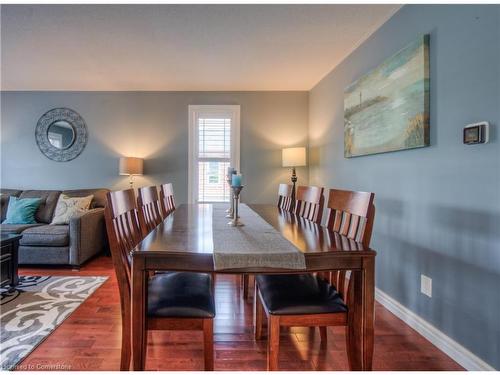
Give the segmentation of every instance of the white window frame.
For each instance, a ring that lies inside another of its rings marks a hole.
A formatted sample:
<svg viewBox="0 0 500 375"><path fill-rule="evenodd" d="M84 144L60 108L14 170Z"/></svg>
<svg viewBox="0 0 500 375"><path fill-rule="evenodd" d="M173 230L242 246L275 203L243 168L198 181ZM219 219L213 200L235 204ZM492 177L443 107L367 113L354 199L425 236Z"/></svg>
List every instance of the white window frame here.
<svg viewBox="0 0 500 375"><path fill-rule="evenodd" d="M188 105L189 119L189 131L188 186L188 203L197 203L198 199L198 148L199 144L198 139L197 125L199 117L218 116L231 118L231 149L230 164L240 172L240 105Z"/></svg>

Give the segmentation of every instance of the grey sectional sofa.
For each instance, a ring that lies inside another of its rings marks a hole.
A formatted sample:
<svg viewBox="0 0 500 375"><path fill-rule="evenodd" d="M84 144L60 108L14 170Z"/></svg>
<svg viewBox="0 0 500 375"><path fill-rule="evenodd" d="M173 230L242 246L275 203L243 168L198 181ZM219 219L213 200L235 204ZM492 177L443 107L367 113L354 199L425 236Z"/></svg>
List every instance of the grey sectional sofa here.
<svg viewBox="0 0 500 375"><path fill-rule="evenodd" d="M0 224L1 233L22 233L22 238L19 245L19 264L36 264L69 265L77 267L107 247L107 241L104 217L104 207L106 203L106 195L109 189L89 189L60 191L50 190L26 190L0 189L1 211L1 221L5 220L9 197L14 196L21 198L30 198L34 197L42 199L42 203L35 214L36 224ZM52 220L59 196L62 193L72 197L94 195L91 205L90 210L77 217L71 219L69 225L49 225Z"/></svg>

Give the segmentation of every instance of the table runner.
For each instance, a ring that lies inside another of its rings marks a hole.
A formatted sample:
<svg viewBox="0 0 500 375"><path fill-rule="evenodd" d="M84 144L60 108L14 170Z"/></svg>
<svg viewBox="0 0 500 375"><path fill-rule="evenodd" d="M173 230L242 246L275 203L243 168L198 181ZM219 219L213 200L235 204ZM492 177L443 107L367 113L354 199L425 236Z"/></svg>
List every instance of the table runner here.
<svg viewBox="0 0 500 375"><path fill-rule="evenodd" d="M302 270L306 268L304 254L254 211L245 204L240 204L239 209L240 219L246 225L239 227L233 227L227 224L231 220L226 217L226 205L215 204L213 208L213 221L214 266L216 270L244 268L273 268Z"/></svg>

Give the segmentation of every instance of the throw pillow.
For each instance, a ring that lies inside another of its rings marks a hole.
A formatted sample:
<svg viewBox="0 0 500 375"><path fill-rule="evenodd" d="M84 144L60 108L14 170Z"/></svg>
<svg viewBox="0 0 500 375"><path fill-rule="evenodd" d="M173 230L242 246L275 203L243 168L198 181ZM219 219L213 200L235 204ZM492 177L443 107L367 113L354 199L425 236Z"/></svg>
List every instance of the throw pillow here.
<svg viewBox="0 0 500 375"><path fill-rule="evenodd" d="M79 214L88 210L93 198L93 194L85 197L69 197L63 194L62 193L59 197L51 225L62 224L69 224L70 219L78 215Z"/></svg>
<svg viewBox="0 0 500 375"><path fill-rule="evenodd" d="M25 198L21 199L16 197L10 196L6 216L6 217L2 224L36 224L35 213L40 205L42 200L39 198Z"/></svg>

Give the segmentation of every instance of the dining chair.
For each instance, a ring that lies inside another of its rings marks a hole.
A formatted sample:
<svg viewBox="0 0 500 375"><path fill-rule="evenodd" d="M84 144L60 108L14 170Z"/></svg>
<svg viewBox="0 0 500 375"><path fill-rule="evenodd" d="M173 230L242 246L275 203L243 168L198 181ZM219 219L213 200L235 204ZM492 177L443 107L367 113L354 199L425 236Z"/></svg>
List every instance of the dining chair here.
<svg viewBox="0 0 500 375"><path fill-rule="evenodd" d="M170 183L160 185L160 205L163 218L166 218L169 214L175 210L175 204L173 188L171 183Z"/></svg>
<svg viewBox="0 0 500 375"><path fill-rule="evenodd" d="M281 184L279 185L278 194L278 204L277 204L279 208L289 211L293 210L294 203L293 192L293 185Z"/></svg>
<svg viewBox="0 0 500 375"><path fill-rule="evenodd" d="M287 211L291 211L297 215L315 223L321 223L323 213L324 199L323 193L325 188L321 187L311 186L298 186L294 204L291 203L292 185L280 184L278 195L278 207L279 207ZM241 276L241 281L243 292L243 299L247 301L249 294L249 289L254 283L253 275L245 274Z"/></svg>
<svg viewBox="0 0 500 375"><path fill-rule="evenodd" d="M350 326L353 314L349 314L349 306L351 299L349 280L342 280L341 286L339 278L346 277L345 272L334 277L328 272L329 277L325 278L320 275L306 274L280 275L260 275L256 277L255 310L255 336L257 340L261 339L264 316L268 319L268 339L267 362L268 370L278 370L279 344L280 326L291 326L320 327L321 343L327 344L327 326ZM327 210L327 227L334 231L334 235L345 240L361 242L365 246L369 246L373 226L375 210L373 203L374 193L349 191L330 189ZM345 337L348 343L350 334L348 329ZM347 355L350 362L349 350Z"/></svg>
<svg viewBox="0 0 500 375"><path fill-rule="evenodd" d="M147 187L142 187L138 189L138 193L137 202L139 209L139 214L143 216L144 225L142 226L143 232L143 236L145 236L160 224L163 220L162 216L160 212L160 204L159 200L156 186L151 186Z"/></svg>
<svg viewBox="0 0 500 375"><path fill-rule="evenodd" d="M204 337L204 370L213 370L214 355L213 350L213 319L215 315L215 304L211 277L207 274L180 272L156 273L148 279L145 333L143 345L146 354L148 330L202 330ZM141 217L133 189L111 192L107 193L107 204L105 210L105 218L108 237L120 294L122 325L122 338L120 370L129 370L131 357L131 288L131 250L139 244L143 237L141 229Z"/></svg>
<svg viewBox="0 0 500 375"><path fill-rule="evenodd" d="M295 214L306 219L316 223L321 223L323 213L324 199L323 193L324 189L323 187L309 186L298 186L296 196L294 211Z"/></svg>

